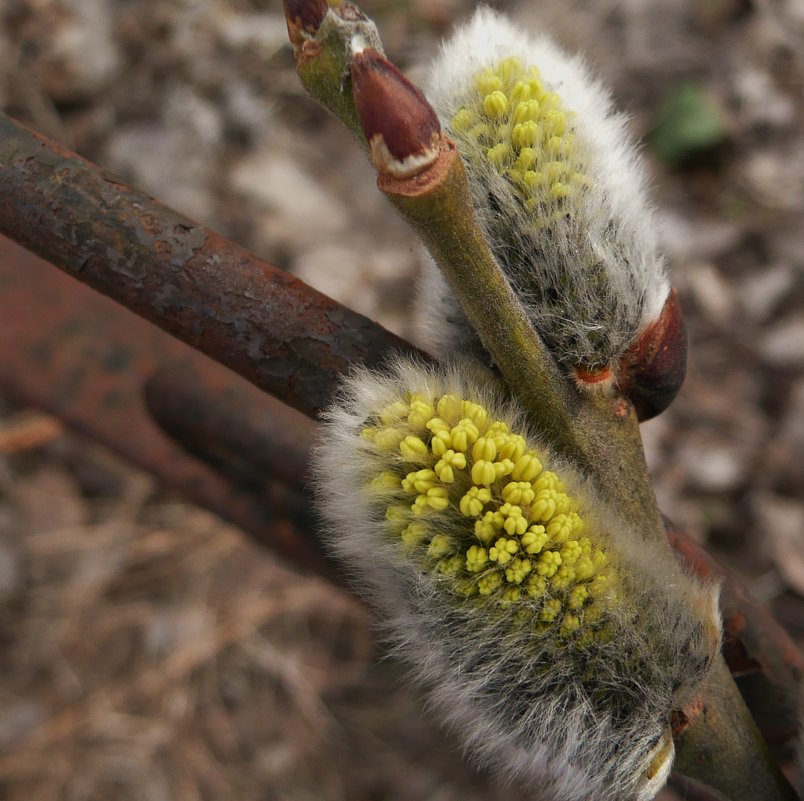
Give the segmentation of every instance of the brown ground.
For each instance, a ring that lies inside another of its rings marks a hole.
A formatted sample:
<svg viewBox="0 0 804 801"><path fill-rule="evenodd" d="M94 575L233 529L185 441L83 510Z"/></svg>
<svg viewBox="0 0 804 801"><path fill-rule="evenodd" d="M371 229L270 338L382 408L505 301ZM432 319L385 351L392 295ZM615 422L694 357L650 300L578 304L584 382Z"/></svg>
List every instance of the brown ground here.
<svg viewBox="0 0 804 801"><path fill-rule="evenodd" d="M198 801L512 798L462 766L390 661L376 662L367 617L355 603L318 580L297 576L211 516L161 492L150 480L74 434L51 431L43 444L0 457L0 799L11 801ZM662 3L544 0L538 4L499 2L530 27L547 29L568 47L585 51L633 116L634 132L646 136L677 87L691 84L700 101L688 118L715 120L711 145L672 167L647 150L662 213L662 229L691 333L691 366L685 390L668 413L642 429L662 508L736 571L800 641L804 641L804 179L802 86L804 10L801 0L666 0ZM377 194L371 169L349 137L302 94L295 77L278 0L209 0L205 3L152 0L8 0L0 6L0 106L389 327L410 336L408 301L417 268L412 237ZM411 72L433 52L440 35L474 5L466 0L372 1L363 6L377 19L391 57ZM0 405L0 443L32 413L7 404Z"/></svg>

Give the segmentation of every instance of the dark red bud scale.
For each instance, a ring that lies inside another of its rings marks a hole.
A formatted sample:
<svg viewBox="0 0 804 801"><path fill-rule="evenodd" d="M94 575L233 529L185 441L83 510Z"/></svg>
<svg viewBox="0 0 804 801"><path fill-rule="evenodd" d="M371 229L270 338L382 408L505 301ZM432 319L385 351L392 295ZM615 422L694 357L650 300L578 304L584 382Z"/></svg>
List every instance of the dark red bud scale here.
<svg viewBox="0 0 804 801"><path fill-rule="evenodd" d="M354 54L351 67L353 97L363 130L370 147L372 160L379 173L401 179L409 178L423 171L437 159L440 125L437 116L421 91L404 76L399 69L373 48L367 48Z"/></svg>
<svg viewBox="0 0 804 801"><path fill-rule="evenodd" d="M328 0L283 0L283 7L288 28L289 37L294 48L300 47L305 38L302 32L313 35L317 32L329 8Z"/></svg>
<svg viewBox="0 0 804 801"><path fill-rule="evenodd" d="M640 422L649 419L664 411L678 393L683 383L686 371L687 351L687 339L685 326L676 290L672 289L659 317L642 332L620 359L616 372L618 389L633 403Z"/></svg>

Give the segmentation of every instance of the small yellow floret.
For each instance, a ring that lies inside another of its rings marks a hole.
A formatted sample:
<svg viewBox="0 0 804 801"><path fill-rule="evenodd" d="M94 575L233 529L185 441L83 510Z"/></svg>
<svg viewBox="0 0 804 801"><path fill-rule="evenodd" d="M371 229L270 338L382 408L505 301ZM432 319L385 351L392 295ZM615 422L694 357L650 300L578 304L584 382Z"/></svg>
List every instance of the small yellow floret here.
<svg viewBox="0 0 804 801"><path fill-rule="evenodd" d="M483 460L494 461L497 454L497 446L492 438L480 437L474 444L472 448L472 456L475 461Z"/></svg>
<svg viewBox="0 0 804 801"><path fill-rule="evenodd" d="M537 493L543 490L560 490L560 485L561 483L557 475L553 472L548 470L543 470L533 484L533 488Z"/></svg>
<svg viewBox="0 0 804 801"><path fill-rule="evenodd" d="M465 563L466 569L472 572L478 572L483 569L488 562L488 554L486 549L480 546L474 545L467 550Z"/></svg>
<svg viewBox="0 0 804 801"><path fill-rule="evenodd" d="M494 434L492 437L498 449L498 458L505 460L511 460L515 463L524 453L526 449L526 443L523 437L519 435L509 434Z"/></svg>
<svg viewBox="0 0 804 801"><path fill-rule="evenodd" d="M451 126L454 131L458 133L462 133L468 131L473 125L477 123L478 119L475 113L466 108L460 108L453 117L451 121Z"/></svg>
<svg viewBox="0 0 804 801"><path fill-rule="evenodd" d="M576 576L579 581L584 581L593 577L596 571L591 559L587 556L583 556L576 562L575 566Z"/></svg>
<svg viewBox="0 0 804 801"><path fill-rule="evenodd" d="M547 622L551 622L556 619L561 610L561 602L557 599L548 599L544 604L539 614L539 620Z"/></svg>
<svg viewBox="0 0 804 801"><path fill-rule="evenodd" d="M462 416L462 408L463 402L461 398L451 394L446 394L439 399L436 405L438 416L450 425L454 425Z"/></svg>
<svg viewBox="0 0 804 801"><path fill-rule="evenodd" d="M369 487L374 491L398 490L401 485L400 478L393 473L384 470L371 480Z"/></svg>
<svg viewBox="0 0 804 801"><path fill-rule="evenodd" d="M490 544L495 537L497 536L498 530L492 523L484 518L485 519L476 521L474 531L476 538L486 545Z"/></svg>
<svg viewBox="0 0 804 801"><path fill-rule="evenodd" d="M567 178L567 166L565 162L554 160L547 162L544 166L544 170L548 178L552 183Z"/></svg>
<svg viewBox="0 0 804 801"><path fill-rule="evenodd" d="M580 620L577 615L567 614L562 620L560 630L561 634L568 635L578 630L580 626Z"/></svg>
<svg viewBox="0 0 804 801"><path fill-rule="evenodd" d="M533 599L536 600L543 598L547 591L547 581L544 577L532 573L525 584L525 591L528 596Z"/></svg>
<svg viewBox="0 0 804 801"><path fill-rule="evenodd" d="M514 147L518 149L528 147L535 147L540 145L542 140L543 134L541 126L532 120L514 125L511 134L511 141Z"/></svg>
<svg viewBox="0 0 804 801"><path fill-rule="evenodd" d="M401 401L395 401L382 409L379 415L380 421L387 426L396 423L407 415L409 411L408 404Z"/></svg>
<svg viewBox="0 0 804 801"><path fill-rule="evenodd" d="M408 421L409 425L415 428L425 428L428 422L434 417L435 411L433 405L429 402L423 399L416 399L411 402L410 407L410 411L408 415Z"/></svg>
<svg viewBox="0 0 804 801"><path fill-rule="evenodd" d="M410 522L401 532L401 536L402 542L409 546L413 546L418 545L428 535L429 531L428 527L424 524L419 522Z"/></svg>
<svg viewBox="0 0 804 801"><path fill-rule="evenodd" d="M402 489L409 493L425 493L430 489L436 485L437 475L433 470L423 469L422 470L410 472L401 483Z"/></svg>
<svg viewBox="0 0 804 801"><path fill-rule="evenodd" d="M560 552L562 559L562 563L568 565L575 565L581 557L582 553L582 549L578 542L574 540L570 540L564 544ZM548 527L548 534L549 532L549 525Z"/></svg>
<svg viewBox="0 0 804 801"><path fill-rule="evenodd" d="M545 108L560 109L561 105L561 99L557 93L553 92L541 92L541 100L542 104Z"/></svg>
<svg viewBox="0 0 804 801"><path fill-rule="evenodd" d="M518 587L508 587L498 596L498 603L501 608L505 609L510 607L518 601L520 600L521 592Z"/></svg>
<svg viewBox="0 0 804 801"><path fill-rule="evenodd" d="M516 169L523 173L527 171L537 163L538 159L538 151L531 147L523 147L519 152L515 165Z"/></svg>
<svg viewBox="0 0 804 801"><path fill-rule="evenodd" d="M581 585L578 585L571 589L567 597L567 605L570 610L577 610L582 608L589 594L587 588Z"/></svg>
<svg viewBox="0 0 804 801"><path fill-rule="evenodd" d="M559 553L551 551L545 551L540 556L536 568L538 574L546 578L550 578L554 576L561 564L561 558Z"/></svg>
<svg viewBox="0 0 804 801"><path fill-rule="evenodd" d="M575 520L572 516L564 514L555 514L546 526L547 533L556 543L563 543L573 534L575 525ZM534 518L537 516L534 511Z"/></svg>
<svg viewBox="0 0 804 801"><path fill-rule="evenodd" d="M504 501L521 506L525 506L531 503L535 497L535 493L530 483L524 482L510 481L502 490L501 494Z"/></svg>
<svg viewBox="0 0 804 801"><path fill-rule="evenodd" d="M510 459L500 459L494 462L495 473L498 479L509 475L513 472L514 464Z"/></svg>
<svg viewBox="0 0 804 801"><path fill-rule="evenodd" d="M518 458L514 464L514 468L511 474L513 479L517 481L532 481L538 476L542 469L542 464L536 455L531 453L526 453Z"/></svg>
<svg viewBox="0 0 804 801"><path fill-rule="evenodd" d="M537 493L530 510L532 520L537 521L548 521L556 514L556 506L559 494L554 490L543 490Z"/></svg>
<svg viewBox="0 0 804 801"><path fill-rule="evenodd" d="M432 417L426 424L426 428L434 434L441 432L449 433L451 426L445 421L439 417Z"/></svg>
<svg viewBox="0 0 804 801"><path fill-rule="evenodd" d="M543 526L539 525L532 525L529 529L521 538L521 543L527 554L532 555L539 554L548 540L548 537Z"/></svg>
<svg viewBox="0 0 804 801"><path fill-rule="evenodd" d="M479 123L468 132L467 137L479 143L488 142L492 141L494 137L494 132L489 124L485 123Z"/></svg>
<svg viewBox="0 0 804 801"><path fill-rule="evenodd" d="M478 590L481 595L488 596L499 587L502 581L502 577L500 573L495 571L482 576L477 583Z"/></svg>
<svg viewBox="0 0 804 801"><path fill-rule="evenodd" d="M376 429L373 438L373 442L379 449L387 451L395 451L405 435L403 430L392 428Z"/></svg>
<svg viewBox="0 0 804 801"><path fill-rule="evenodd" d="M407 520L408 516L408 511L407 507L400 505L392 505L387 507L385 515L386 520L393 522Z"/></svg>
<svg viewBox="0 0 804 801"><path fill-rule="evenodd" d="M438 430L432 439L430 445L433 454L439 457L443 456L447 451L451 449L452 443L452 438L449 431L442 430Z"/></svg>
<svg viewBox="0 0 804 801"><path fill-rule="evenodd" d="M486 95L483 100L483 110L487 116L494 119L502 117L508 110L508 99L503 91L497 90Z"/></svg>
<svg viewBox="0 0 804 801"><path fill-rule="evenodd" d="M463 567L463 558L459 555L455 555L439 562L437 568L440 573L447 575L456 575Z"/></svg>
<svg viewBox="0 0 804 801"><path fill-rule="evenodd" d="M532 562L528 559L515 558L505 572L506 580L510 583L520 584L532 570Z"/></svg>
<svg viewBox="0 0 804 801"><path fill-rule="evenodd" d="M528 530L528 521L523 512L522 508L516 504L506 503L500 507L499 512L505 518L504 527L505 531L511 536L521 536Z"/></svg>
<svg viewBox="0 0 804 801"><path fill-rule="evenodd" d="M399 450L402 456L409 460L418 460L427 455L428 451L427 445L418 437L407 435L399 444Z"/></svg>
<svg viewBox="0 0 804 801"><path fill-rule="evenodd" d="M515 125L527 122L538 122L540 115L540 105L537 99L531 99L526 101L518 103L515 108L512 115L512 120Z"/></svg>
<svg viewBox="0 0 804 801"><path fill-rule="evenodd" d="M503 89L503 82L501 78L489 70L487 70L475 76L475 84L480 94L484 96Z"/></svg>
<svg viewBox="0 0 804 801"><path fill-rule="evenodd" d="M502 142L490 147L486 153L486 156L491 163L498 167L506 166L514 155L509 144Z"/></svg>
<svg viewBox="0 0 804 801"><path fill-rule="evenodd" d="M552 585L555 590L565 590L572 586L576 579L576 574L574 568L570 566L562 564L557 570L555 574L552 578Z"/></svg>
<svg viewBox="0 0 804 801"><path fill-rule="evenodd" d="M551 136L560 136L564 133L566 125L566 116L564 112L556 109L549 109L545 111L543 116L545 129L549 132ZM543 99L544 105L550 105L550 99Z"/></svg>
<svg viewBox="0 0 804 801"><path fill-rule="evenodd" d="M520 80L513 85L509 94L512 103L516 104L529 100L532 94L532 88L529 82Z"/></svg>
<svg viewBox="0 0 804 801"><path fill-rule="evenodd" d="M445 451L435 466L435 473L443 483L454 483L454 472L456 469L461 470L465 468L467 464L466 457L464 453L454 451L451 449Z"/></svg>
<svg viewBox="0 0 804 801"><path fill-rule="evenodd" d="M511 84L521 76L523 72L523 66L521 62L518 58L511 56L501 61L497 69L497 73L506 84Z"/></svg>
<svg viewBox="0 0 804 801"><path fill-rule="evenodd" d="M449 507L450 502L447 489L443 487L435 487L427 490L427 501L429 506L436 511L442 511Z"/></svg>
<svg viewBox="0 0 804 801"><path fill-rule="evenodd" d="M509 429L506 423L502 421L493 421L488 427L486 431L486 436L493 437L503 434L509 434Z"/></svg>
<svg viewBox="0 0 804 801"><path fill-rule="evenodd" d="M476 425L469 418L464 418L455 426L451 430L450 435L453 449L457 451L466 452L469 448L479 437L479 431Z"/></svg>
<svg viewBox="0 0 804 801"><path fill-rule="evenodd" d="M559 181L552 184L550 188L550 194L552 198L559 200L567 197L571 195L572 191L571 187L564 183Z"/></svg>
<svg viewBox="0 0 804 801"><path fill-rule="evenodd" d="M481 405L465 399L462 403L462 417L469 420L475 424L479 429L486 425L488 418L488 411Z"/></svg>
<svg viewBox="0 0 804 801"><path fill-rule="evenodd" d="M414 500L410 507L410 510L414 515L419 516L423 515L428 512L431 508L426 494L419 494Z"/></svg>
<svg viewBox="0 0 804 801"><path fill-rule="evenodd" d="M480 488L475 486L470 488L467 492L461 499L459 507L462 514L467 517L478 517L483 511L484 506L491 501L491 494L488 488Z"/></svg>
<svg viewBox="0 0 804 801"><path fill-rule="evenodd" d="M489 486L496 480L497 474L493 463L486 460L479 460L473 465L471 473L472 481L477 485Z"/></svg>
<svg viewBox="0 0 804 801"><path fill-rule="evenodd" d="M513 539L499 538L495 543L495 545L489 549L489 559L496 562L501 565L505 565L511 560L513 555L517 553L519 549L519 544L517 540Z"/></svg>
<svg viewBox="0 0 804 801"><path fill-rule="evenodd" d="M610 582L608 576L605 574L598 574L587 586L590 595L594 598L600 598L607 594L610 588Z"/></svg>
<svg viewBox="0 0 804 801"><path fill-rule="evenodd" d="M427 552L429 557L439 558L448 554L452 549L452 544L450 538L444 534L437 534L432 538Z"/></svg>

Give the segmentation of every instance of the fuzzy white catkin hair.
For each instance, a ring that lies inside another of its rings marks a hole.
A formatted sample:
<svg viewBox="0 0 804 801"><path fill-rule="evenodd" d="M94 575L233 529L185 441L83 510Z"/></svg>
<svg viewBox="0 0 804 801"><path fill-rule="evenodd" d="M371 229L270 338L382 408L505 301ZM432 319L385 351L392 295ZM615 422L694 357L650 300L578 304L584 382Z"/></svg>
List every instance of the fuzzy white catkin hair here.
<svg viewBox="0 0 804 801"><path fill-rule="evenodd" d="M475 206L492 250L527 309L533 323L559 362L570 368L600 369L612 365L645 326L658 318L670 288L657 246L655 221L646 194L644 172L626 130L625 118L613 111L609 94L578 57L569 56L544 35L530 37L498 13L482 7L444 46L430 70L426 93L448 135L455 141L466 166ZM478 340L435 265L428 258L418 295L416 315L423 341L437 356L480 349Z"/></svg>
<svg viewBox="0 0 804 801"><path fill-rule="evenodd" d="M352 572L355 588L377 611L388 639L429 690L431 700L472 757L507 780L525 783L533 797L545 801L645 801L652 798L665 781L674 755L669 720L706 674L720 642L717 590L683 573L667 550L628 529L573 469L540 445L514 403L502 401L495 380L475 365L427 367L401 358L384 375L355 369L325 416L314 461L317 507L324 521L327 544Z"/></svg>

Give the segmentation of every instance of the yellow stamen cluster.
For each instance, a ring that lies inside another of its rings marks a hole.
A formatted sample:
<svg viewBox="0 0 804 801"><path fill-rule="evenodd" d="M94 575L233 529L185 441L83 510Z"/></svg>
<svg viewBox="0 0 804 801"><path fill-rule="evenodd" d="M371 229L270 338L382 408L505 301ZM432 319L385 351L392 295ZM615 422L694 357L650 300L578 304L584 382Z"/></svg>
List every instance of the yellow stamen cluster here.
<svg viewBox="0 0 804 801"><path fill-rule="evenodd" d="M544 87L537 67L525 67L514 57L502 61L494 68L488 68L475 75L473 92L451 119L450 132L455 138L462 153L470 158L479 151L498 173L508 179L518 194L524 207L534 213L534 223L544 223L565 213L567 204L592 183L585 173L582 155L576 146L572 112L564 109L560 96Z"/></svg>
<svg viewBox="0 0 804 801"><path fill-rule="evenodd" d="M367 488L394 534L399 537L411 556L421 555L423 568L449 578L452 591L460 596L491 600L500 609L514 608L517 620L530 619L539 630L555 626L562 635L604 636L606 612L616 600L616 584L606 549L595 543L576 500L568 494L559 476L544 467L544 457L502 421L494 419L482 405L451 394L434 397L411 393L382 409L363 431L363 436L382 455L386 468L370 481Z"/></svg>

